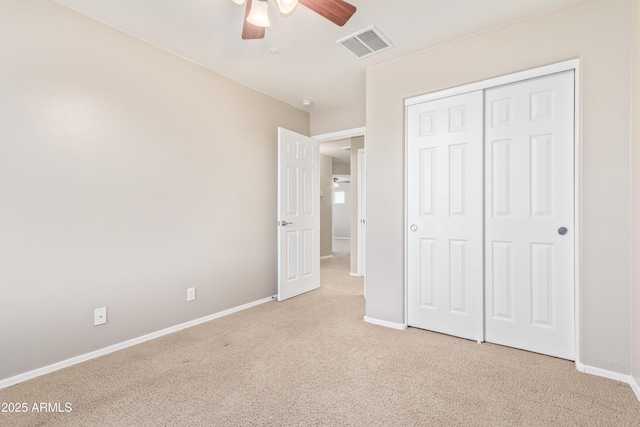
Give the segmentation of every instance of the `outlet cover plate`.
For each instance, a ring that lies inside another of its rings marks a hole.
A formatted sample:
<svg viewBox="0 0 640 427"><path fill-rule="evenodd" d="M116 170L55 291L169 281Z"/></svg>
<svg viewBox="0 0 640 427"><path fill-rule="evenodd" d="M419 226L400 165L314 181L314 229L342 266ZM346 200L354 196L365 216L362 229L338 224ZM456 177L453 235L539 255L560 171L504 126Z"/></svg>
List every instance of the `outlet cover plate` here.
<svg viewBox="0 0 640 427"><path fill-rule="evenodd" d="M96 326L107 323L107 309L106 307L102 307L100 308L96 308L94 312L94 325Z"/></svg>
<svg viewBox="0 0 640 427"><path fill-rule="evenodd" d="M196 297L195 292L195 287L192 287L187 289L187 302L195 300Z"/></svg>

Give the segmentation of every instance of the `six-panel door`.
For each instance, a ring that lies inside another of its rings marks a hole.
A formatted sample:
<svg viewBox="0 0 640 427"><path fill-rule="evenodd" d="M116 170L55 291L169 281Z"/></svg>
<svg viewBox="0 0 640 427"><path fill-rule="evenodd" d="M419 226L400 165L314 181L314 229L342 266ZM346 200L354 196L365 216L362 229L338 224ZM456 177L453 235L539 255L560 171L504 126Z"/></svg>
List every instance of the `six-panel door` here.
<svg viewBox="0 0 640 427"><path fill-rule="evenodd" d="M482 340L482 291L483 251L482 226L482 91L479 91L411 106L408 111L408 147L407 160L408 232L408 325L476 340Z"/></svg>
<svg viewBox="0 0 640 427"><path fill-rule="evenodd" d="M485 93L485 252L486 340L492 342L574 360L574 300L573 147L574 112L573 71L561 73L490 89Z"/></svg>
<svg viewBox="0 0 640 427"><path fill-rule="evenodd" d="M408 325L481 341L483 340L574 360L574 213L573 164L574 93L573 70L489 89L412 105L407 110L407 222Z"/></svg>
<svg viewBox="0 0 640 427"><path fill-rule="evenodd" d="M319 259L319 173L318 142L314 139L279 127L278 132L278 231L278 301L283 300L317 288L320 282Z"/></svg>

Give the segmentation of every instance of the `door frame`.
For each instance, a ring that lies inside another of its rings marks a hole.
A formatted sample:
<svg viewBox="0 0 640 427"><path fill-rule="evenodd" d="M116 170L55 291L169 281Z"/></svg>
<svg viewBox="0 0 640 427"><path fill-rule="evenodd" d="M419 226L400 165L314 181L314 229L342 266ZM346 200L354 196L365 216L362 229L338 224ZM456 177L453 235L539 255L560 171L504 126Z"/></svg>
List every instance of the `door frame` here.
<svg viewBox="0 0 640 427"><path fill-rule="evenodd" d="M358 238L357 246L358 250L357 259L357 274L360 276L366 276L366 152L364 148L357 150L358 166L358 204L357 208L358 214L358 230L357 234ZM366 286L364 292L366 299Z"/></svg>
<svg viewBox="0 0 640 427"><path fill-rule="evenodd" d="M352 229L351 218L351 209L353 209L353 206L351 206L351 197L350 197L352 189L351 184L351 175L337 174L332 174L332 181L333 183L331 192L332 208L332 253L333 251L333 240L338 239L351 240ZM336 219L335 208L336 210L335 196L336 190L340 190L340 186L336 187L336 180L341 183L349 184L349 197L346 198L345 202L349 207L349 215L346 222L348 223L348 237L340 236L342 237L336 237L334 231L335 231Z"/></svg>
<svg viewBox="0 0 640 427"><path fill-rule="evenodd" d="M574 213L574 226L575 230L574 239L574 331L575 363L577 370L585 371L585 366L582 362L582 355L580 343L581 315L580 308L581 292L581 256L580 247L582 222L581 218L582 206L581 193L582 184L581 175L581 163L582 155L580 125L580 102L579 98L580 90L580 64L579 57L565 61L531 69L456 87L412 97L405 99L405 134L404 149L406 154L408 145L407 118L407 110L409 106L474 91L486 89L566 71L574 70ZM404 326L408 328L408 230L406 226L408 222L408 191L407 160L405 156L404 197L405 202L404 211L405 215L404 220Z"/></svg>

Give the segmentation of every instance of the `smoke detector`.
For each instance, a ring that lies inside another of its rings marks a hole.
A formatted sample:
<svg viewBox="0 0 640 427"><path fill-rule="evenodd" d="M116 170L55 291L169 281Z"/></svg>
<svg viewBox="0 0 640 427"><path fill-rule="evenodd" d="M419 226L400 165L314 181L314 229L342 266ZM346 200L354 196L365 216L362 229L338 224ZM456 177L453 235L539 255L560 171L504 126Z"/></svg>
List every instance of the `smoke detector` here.
<svg viewBox="0 0 640 427"><path fill-rule="evenodd" d="M311 107L313 105L313 101L309 99L303 99L301 102L302 106L305 107Z"/></svg>

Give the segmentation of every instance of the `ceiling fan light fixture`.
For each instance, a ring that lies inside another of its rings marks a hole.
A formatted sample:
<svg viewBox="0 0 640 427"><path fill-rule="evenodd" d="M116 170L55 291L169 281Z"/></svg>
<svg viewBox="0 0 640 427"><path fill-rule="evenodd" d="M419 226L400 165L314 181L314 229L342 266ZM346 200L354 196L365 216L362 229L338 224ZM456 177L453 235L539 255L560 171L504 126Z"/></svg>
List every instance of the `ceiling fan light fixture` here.
<svg viewBox="0 0 640 427"><path fill-rule="evenodd" d="M254 0L251 4L251 9L247 17L247 21L251 24L261 27L269 27L270 23L268 15L268 5L267 0Z"/></svg>
<svg viewBox="0 0 640 427"><path fill-rule="evenodd" d="M285 15L290 13L294 10L298 3L298 0L276 0L276 2L280 12Z"/></svg>

